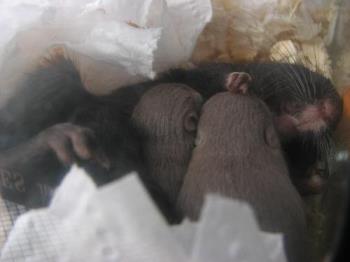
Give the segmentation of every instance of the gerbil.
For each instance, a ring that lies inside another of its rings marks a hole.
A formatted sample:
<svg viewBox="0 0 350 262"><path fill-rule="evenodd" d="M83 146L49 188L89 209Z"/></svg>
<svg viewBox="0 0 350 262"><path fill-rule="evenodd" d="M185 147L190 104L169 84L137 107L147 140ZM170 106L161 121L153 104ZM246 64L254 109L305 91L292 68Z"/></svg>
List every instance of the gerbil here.
<svg viewBox="0 0 350 262"><path fill-rule="evenodd" d="M147 175L146 180L152 183L147 187L152 188L156 191L158 187L168 201L171 207L175 206L176 200L185 175L194 145L197 127L197 123L202 102L200 94L185 85L177 84L160 84L145 93L140 100L135 109L132 116L133 125L140 131L143 156L147 167Z"/></svg>
<svg viewBox="0 0 350 262"><path fill-rule="evenodd" d="M229 92L224 92L216 95L209 99L203 106L198 126L198 133L197 142L178 198L177 207L181 214L197 221L206 193L216 193L228 197L248 202L251 206L263 231L283 233L287 255L290 261L306 261L306 223L301 198L290 180L278 137L274 127L271 114L267 108L262 102L255 98L239 95L232 96Z"/></svg>
<svg viewBox="0 0 350 262"><path fill-rule="evenodd" d="M291 178L303 177L310 166L314 164L327 143L331 132L338 121L341 110L340 98L329 80L321 75L311 71L300 65L277 63L259 64L255 63L245 64L215 64L200 66L194 69L174 69L163 74L154 80L119 88L110 94L98 97L90 94L84 89L79 73L72 62L63 57L56 59L49 61L25 78L16 96L12 97L0 111L0 149L3 150L17 146L33 137L41 131L55 124L69 122L89 128L94 132L97 142L106 153L107 157L117 158L116 148L125 149L136 157L138 153L138 140L133 142L134 149L125 143L126 139L121 139L124 135L129 136L131 114L139 100L146 91L161 83L181 83L189 86L201 94L204 100L219 92L227 90L234 81L237 72L246 72L253 78L247 92L261 98L268 106L273 113L276 125L291 171Z"/></svg>

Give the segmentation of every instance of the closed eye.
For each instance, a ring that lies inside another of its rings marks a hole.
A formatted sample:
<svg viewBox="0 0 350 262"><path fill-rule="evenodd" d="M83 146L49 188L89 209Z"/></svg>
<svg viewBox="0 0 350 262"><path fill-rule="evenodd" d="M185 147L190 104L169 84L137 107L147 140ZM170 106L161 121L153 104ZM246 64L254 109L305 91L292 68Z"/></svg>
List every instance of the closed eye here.
<svg viewBox="0 0 350 262"><path fill-rule="evenodd" d="M282 109L285 113L293 115L295 115L301 112L304 106L304 104L300 102L294 101L296 102L291 102L284 105Z"/></svg>

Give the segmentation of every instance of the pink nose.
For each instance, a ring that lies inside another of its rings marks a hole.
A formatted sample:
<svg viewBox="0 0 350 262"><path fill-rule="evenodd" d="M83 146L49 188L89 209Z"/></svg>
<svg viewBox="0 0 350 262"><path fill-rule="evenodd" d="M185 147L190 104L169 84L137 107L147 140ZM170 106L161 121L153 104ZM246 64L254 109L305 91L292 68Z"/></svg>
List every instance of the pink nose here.
<svg viewBox="0 0 350 262"><path fill-rule="evenodd" d="M330 120L332 118L332 114L333 116L335 110L333 105L331 101L329 100L324 100L326 101L322 101L319 108L322 118L326 120Z"/></svg>

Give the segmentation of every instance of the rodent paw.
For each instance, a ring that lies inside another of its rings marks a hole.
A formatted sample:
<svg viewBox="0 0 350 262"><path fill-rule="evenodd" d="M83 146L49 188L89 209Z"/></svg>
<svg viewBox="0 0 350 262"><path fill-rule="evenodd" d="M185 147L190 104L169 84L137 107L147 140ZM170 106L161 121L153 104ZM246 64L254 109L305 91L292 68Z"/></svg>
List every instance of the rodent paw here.
<svg viewBox="0 0 350 262"><path fill-rule="evenodd" d="M64 123L55 125L45 130L39 134L39 144L48 146L54 152L59 160L65 165L70 165L77 161L82 160L90 160L95 161L99 164L106 168L110 168L110 163L106 156L100 148L96 145L95 141L95 137L93 131L87 128L76 125L69 123Z"/></svg>
<svg viewBox="0 0 350 262"><path fill-rule="evenodd" d="M227 76L225 86L228 91L233 94L246 94L248 91L249 86L252 80L252 78L248 73L242 72L232 72Z"/></svg>

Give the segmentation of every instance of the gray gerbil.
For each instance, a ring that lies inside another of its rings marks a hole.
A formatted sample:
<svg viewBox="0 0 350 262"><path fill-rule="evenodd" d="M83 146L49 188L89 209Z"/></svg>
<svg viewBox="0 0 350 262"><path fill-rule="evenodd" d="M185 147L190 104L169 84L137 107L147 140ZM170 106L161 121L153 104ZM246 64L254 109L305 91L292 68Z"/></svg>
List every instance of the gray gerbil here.
<svg viewBox="0 0 350 262"><path fill-rule="evenodd" d="M133 123L137 128L141 134L143 156L145 160L148 179L152 180L153 187L158 186L170 203L171 207L175 205L177 197L185 175L194 145L197 127L197 123L202 103L202 98L200 94L187 86L180 84L161 84L148 91L142 96L133 113L132 117Z"/></svg>
<svg viewBox="0 0 350 262"><path fill-rule="evenodd" d="M197 145L193 152L192 158L181 189L177 203L177 207L180 212L192 219L198 219L205 195L209 192L248 202L252 207L262 230L270 232L279 232L284 234L287 255L290 261L305 261L306 233L306 221L301 198L290 180L286 163L283 156L278 137L273 124L272 116L268 109L260 100L247 96L235 95L225 92L216 95L209 99L203 106L198 126Z"/></svg>

